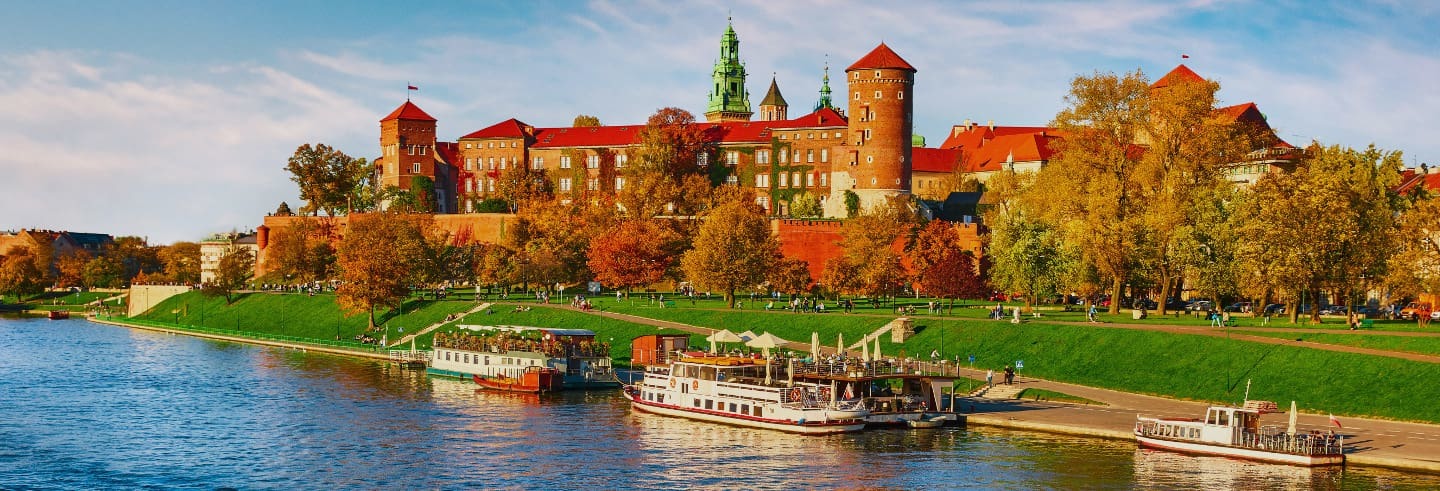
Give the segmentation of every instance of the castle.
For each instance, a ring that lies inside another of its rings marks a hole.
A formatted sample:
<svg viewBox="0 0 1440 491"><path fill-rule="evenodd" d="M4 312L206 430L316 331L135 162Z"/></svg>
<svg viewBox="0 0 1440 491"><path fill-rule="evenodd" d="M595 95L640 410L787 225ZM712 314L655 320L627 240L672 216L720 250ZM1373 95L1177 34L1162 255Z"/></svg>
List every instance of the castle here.
<svg viewBox="0 0 1440 491"><path fill-rule="evenodd" d="M846 111L835 107L830 97L828 65L821 80L820 97L809 113L788 119L789 107L773 78L755 119L746 85L747 71L739 55L739 41L732 26L727 26L720 43L720 55L713 68L713 82L702 126L712 150L697 156L701 166L725 166L723 184L754 189L756 203L774 215L787 215L790 201L803 192L818 198L827 217L846 217L845 192L853 192L862 208L911 192L913 91L916 69L883 42L844 70L849 96ZM577 127L536 127L512 118L462 136L454 143L436 140L437 120L408 100L380 121L381 157L375 160L378 184L408 189L417 183L433 185L439 214L475 212L477 202L495 195L500 174L519 165L546 171L558 196L571 199L590 193L611 193L624 189L626 164L639 143L640 125Z"/></svg>

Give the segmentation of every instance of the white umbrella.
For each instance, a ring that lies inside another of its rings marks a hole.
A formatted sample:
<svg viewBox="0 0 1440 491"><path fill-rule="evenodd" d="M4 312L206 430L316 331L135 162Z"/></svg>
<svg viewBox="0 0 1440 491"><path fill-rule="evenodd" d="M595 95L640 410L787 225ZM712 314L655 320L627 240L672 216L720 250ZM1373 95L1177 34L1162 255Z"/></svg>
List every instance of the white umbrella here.
<svg viewBox="0 0 1440 491"><path fill-rule="evenodd" d="M767 333L756 336L744 343L751 348L761 348L767 360L770 356L770 349L784 346L788 341L767 332Z"/></svg>
<svg viewBox="0 0 1440 491"><path fill-rule="evenodd" d="M737 342L743 341L734 333L726 329L721 329L714 332L706 338L711 344L711 349L712 353L717 352L716 343Z"/></svg>
<svg viewBox="0 0 1440 491"><path fill-rule="evenodd" d="M837 336L837 355L844 354L845 348L843 341L843 333L839 333Z"/></svg>
<svg viewBox="0 0 1440 491"><path fill-rule="evenodd" d="M820 349L819 335L817 331L812 331L811 354L812 358L817 357L819 353Z"/></svg>
<svg viewBox="0 0 1440 491"><path fill-rule="evenodd" d="M740 342L747 342L754 339L758 337L752 330L748 330L744 332L737 335L740 339Z"/></svg>
<svg viewBox="0 0 1440 491"><path fill-rule="evenodd" d="M870 361L871 359L870 355L869 344L865 342L863 338L861 343L862 349L862 361Z"/></svg>
<svg viewBox="0 0 1440 491"><path fill-rule="evenodd" d="M875 339L875 344L873 352L874 358L877 361L881 359L881 351L880 347L881 345L880 338L877 336Z"/></svg>
<svg viewBox="0 0 1440 491"><path fill-rule="evenodd" d="M1290 435L1295 435L1295 419L1299 417L1299 413L1296 412L1295 407L1295 400L1290 401Z"/></svg>
<svg viewBox="0 0 1440 491"><path fill-rule="evenodd" d="M788 358L787 381L787 386L793 386L793 376L795 368L794 365L794 358Z"/></svg>

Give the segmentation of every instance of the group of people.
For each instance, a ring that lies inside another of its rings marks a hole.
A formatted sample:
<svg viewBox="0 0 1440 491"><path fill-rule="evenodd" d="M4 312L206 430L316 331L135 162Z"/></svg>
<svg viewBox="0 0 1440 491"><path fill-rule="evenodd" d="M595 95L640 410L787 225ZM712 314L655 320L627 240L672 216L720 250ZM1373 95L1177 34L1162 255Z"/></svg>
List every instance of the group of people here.
<svg viewBox="0 0 1440 491"><path fill-rule="evenodd" d="M1013 385L1015 376L1015 370L1010 365L1006 365L1002 371L1003 379L1002 383L1005 385ZM995 376L995 371L991 369L986 372L986 383L988 387L993 387L995 384L994 380Z"/></svg>
<svg viewBox="0 0 1440 491"><path fill-rule="evenodd" d="M584 295L575 295L570 303L571 307L574 307L586 312L593 310L593 306Z"/></svg>
<svg viewBox="0 0 1440 491"><path fill-rule="evenodd" d="M797 313L823 313L827 310L824 301L806 298L795 298L783 304L778 308ZM768 311L777 309L775 300L771 300L766 303L764 309ZM737 303L737 306L741 304Z"/></svg>

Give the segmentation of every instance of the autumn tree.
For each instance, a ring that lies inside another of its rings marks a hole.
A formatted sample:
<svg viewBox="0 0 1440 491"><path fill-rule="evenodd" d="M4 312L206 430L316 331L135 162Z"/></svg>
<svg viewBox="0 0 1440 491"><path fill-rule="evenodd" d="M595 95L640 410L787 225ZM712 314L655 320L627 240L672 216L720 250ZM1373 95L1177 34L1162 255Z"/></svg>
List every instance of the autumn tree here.
<svg viewBox="0 0 1440 491"><path fill-rule="evenodd" d="M1124 284L1141 265L1143 259L1154 257L1153 237L1149 235L1142 219L1149 189L1154 186L1150 174L1141 172L1141 149L1134 144L1147 124L1149 83L1140 71L1120 75L1105 73L1076 77L1065 100L1066 105L1051 124L1068 136L1054 144L1057 152L1028 191L1034 197L1039 217L1051 226L1034 229L1031 224L1020 230L1056 230L1080 251L1080 258L1094 267L1104 281L1109 282L1112 298L1122 298ZM1111 303L1110 313L1118 313L1120 301Z"/></svg>
<svg viewBox="0 0 1440 491"><path fill-rule="evenodd" d="M601 122L598 117L590 115L580 114L575 117L573 121L572 127L597 127L601 126Z"/></svg>
<svg viewBox="0 0 1440 491"><path fill-rule="evenodd" d="M337 302L348 313L367 313L369 317L369 328L375 328L375 308L381 306L397 308L409 292L408 283L412 278L417 251L424 239L422 229L422 217L386 212L354 216L338 248L338 266L342 283L337 290Z"/></svg>
<svg viewBox="0 0 1440 491"><path fill-rule="evenodd" d="M162 264L165 276L171 281L183 284L196 284L200 282L200 244L193 242L181 241L159 249L158 257Z"/></svg>
<svg viewBox="0 0 1440 491"><path fill-rule="evenodd" d="M914 245L909 252L912 266L915 271L915 281L926 295L950 300L948 310L953 311L954 298L979 298L989 291L978 271L974 256L970 252L959 247L959 237L954 228L954 224L934 219L916 235Z"/></svg>
<svg viewBox="0 0 1440 491"><path fill-rule="evenodd" d="M804 218L819 217L823 215L823 209L818 198L808 190L795 196L791 201L789 210L791 217Z"/></svg>
<svg viewBox="0 0 1440 491"><path fill-rule="evenodd" d="M760 285L765 280L766 272L778 254L778 244L770 233L769 222L759 208L751 202L738 200L720 205L706 215L694 243L694 248L682 256L682 268L687 278L701 288L724 292L727 305L734 308L736 290Z"/></svg>
<svg viewBox="0 0 1440 491"><path fill-rule="evenodd" d="M542 205L533 205L521 210L510 235L508 245L517 252L517 272L522 283L536 281L549 288L557 284L570 284L594 278L589 268L587 254L592 238L614 225L616 220L614 204L602 195L590 200L554 200Z"/></svg>
<svg viewBox="0 0 1440 491"><path fill-rule="evenodd" d="M995 259L990 272L990 281L998 288L1007 292L1024 292L1027 306L1034 307L1039 299L1054 295L1067 280L1073 278L1074 257L1062 244L1060 234L1056 229L1045 223L1019 214L1006 216L991 225L991 236L986 255Z"/></svg>
<svg viewBox="0 0 1440 491"><path fill-rule="evenodd" d="M623 288L629 293L633 288L657 283L663 279L676 257L675 248L680 236L671 227L669 221L658 221L651 219L630 219L592 238L587 255L589 266L596 280L605 285L618 289Z"/></svg>
<svg viewBox="0 0 1440 491"><path fill-rule="evenodd" d="M42 292L46 284L49 259L35 253L31 246L19 246L11 249L8 254L0 257L0 294L7 295L15 295L17 304L23 301L24 296L36 294Z"/></svg>
<svg viewBox="0 0 1440 491"><path fill-rule="evenodd" d="M202 286L202 293L209 296L224 296L227 305L233 302L235 290L242 290L253 274L255 259L254 253L247 247L237 247L232 249L220 258L213 281Z"/></svg>
<svg viewBox="0 0 1440 491"><path fill-rule="evenodd" d="M95 256L85 263L82 273L82 279L86 288L118 288L126 286L125 267L119 257L106 253Z"/></svg>
<svg viewBox="0 0 1440 491"><path fill-rule="evenodd" d="M542 203L547 202L554 198L554 184L546 169L536 169L522 163L522 165L514 165L501 172L496 184L496 189L502 198L514 205L521 206L526 203Z"/></svg>
<svg viewBox="0 0 1440 491"><path fill-rule="evenodd" d="M83 249L75 249L60 255L56 260L56 268L55 287L60 288L85 287L86 283L84 277L85 264L91 260L91 255Z"/></svg>
<svg viewBox="0 0 1440 491"><path fill-rule="evenodd" d="M897 248L907 242L918 218L908 207L909 202L899 199L892 199L884 206L879 206L863 211L857 216L847 221L841 231L840 247L843 251L843 260L849 265L848 271L853 272L853 291L871 297L893 296L904 284L907 275L901 261L901 255Z"/></svg>
<svg viewBox="0 0 1440 491"><path fill-rule="evenodd" d="M164 266L159 257L159 247L151 247L144 238L133 236L116 237L112 245L107 248L103 254L112 257L120 263L123 270L121 278L121 283L127 283L139 273L155 274L162 272Z"/></svg>
<svg viewBox="0 0 1440 491"><path fill-rule="evenodd" d="M766 274L766 280L769 284L771 289L787 295L799 295L808 291L812 282L808 262L797 258L791 258L780 255L773 260L773 265Z"/></svg>
<svg viewBox="0 0 1440 491"><path fill-rule="evenodd" d="M486 285L488 289L493 286L503 286L508 290L509 285L517 281L517 271L516 264L518 263L517 252L501 244L478 244L472 251L474 256L471 262L476 283Z"/></svg>
<svg viewBox="0 0 1440 491"><path fill-rule="evenodd" d="M364 189L372 169L365 159L351 157L325 144L304 144L297 149L287 162L286 169L291 175L291 179L299 187L301 199L308 203L299 210L303 214L316 214L322 210L332 217L342 210L350 209L357 194Z"/></svg>
<svg viewBox="0 0 1440 491"><path fill-rule="evenodd" d="M1395 254L1391 256L1385 279L1386 284L1398 295L1411 296L1424 292L1440 292L1440 197L1429 197L1419 200L1399 218Z"/></svg>
<svg viewBox="0 0 1440 491"><path fill-rule="evenodd" d="M290 284L297 283L308 283L333 278L335 273L336 254L331 244L329 231L334 224L318 223L307 220L300 220L287 227L280 227L272 230L266 250L267 281Z"/></svg>
<svg viewBox="0 0 1440 491"><path fill-rule="evenodd" d="M837 299L839 295L852 295L857 294L857 275L856 268L843 256L836 256L826 260L823 266L821 276L817 283L836 295Z"/></svg>
<svg viewBox="0 0 1440 491"><path fill-rule="evenodd" d="M673 207L682 213L693 212L694 200L708 196L708 189L713 183L707 173L711 168L722 167L709 165L713 146L704 126L695 123L694 115L682 109L667 107L659 110L649 118L646 125L637 135L638 145L630 154L629 164L621 175L626 179L626 185L618 192L618 200L631 216L650 217L668 213L667 207Z"/></svg>

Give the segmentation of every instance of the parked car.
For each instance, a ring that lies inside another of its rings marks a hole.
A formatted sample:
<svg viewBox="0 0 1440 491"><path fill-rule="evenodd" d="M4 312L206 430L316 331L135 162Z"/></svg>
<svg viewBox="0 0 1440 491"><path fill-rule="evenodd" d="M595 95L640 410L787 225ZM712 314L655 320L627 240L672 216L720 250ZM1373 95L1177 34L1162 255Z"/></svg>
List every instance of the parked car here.
<svg viewBox="0 0 1440 491"><path fill-rule="evenodd" d="M1431 305L1427 302L1409 302L1400 312L1400 317L1405 320L1414 320L1417 313L1423 310L1426 311L1431 311Z"/></svg>
<svg viewBox="0 0 1440 491"><path fill-rule="evenodd" d="M1430 316L1432 321L1435 321L1440 320L1440 310L1436 310L1438 311L1432 311Z"/></svg>
<svg viewBox="0 0 1440 491"><path fill-rule="evenodd" d="M1187 304L1177 298L1171 298L1165 302L1165 308L1168 310L1184 310L1187 308Z"/></svg>
<svg viewBox="0 0 1440 491"><path fill-rule="evenodd" d="M1213 310L1213 303L1208 300L1198 300L1196 301L1192 301L1186 308L1191 311L1199 311L1203 312Z"/></svg>
<svg viewBox="0 0 1440 491"><path fill-rule="evenodd" d="M1247 313L1252 310L1251 302L1236 302L1223 309L1227 312L1236 312Z"/></svg>
<svg viewBox="0 0 1440 491"><path fill-rule="evenodd" d="M1348 310L1345 306L1341 305L1332 305L1324 307L1320 310L1320 314L1325 315L1342 315L1347 314Z"/></svg>
<svg viewBox="0 0 1440 491"><path fill-rule="evenodd" d="M1269 316L1277 315L1281 315L1285 314L1286 310L1286 306L1283 304L1270 304L1265 306L1262 314Z"/></svg>

